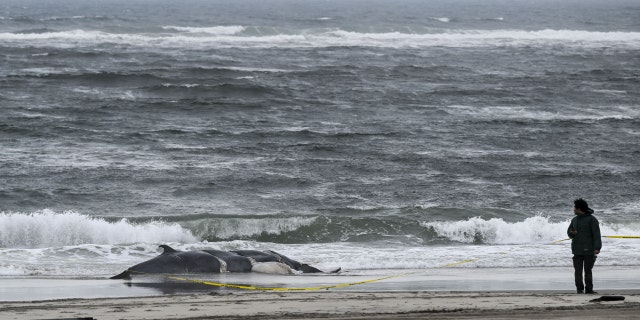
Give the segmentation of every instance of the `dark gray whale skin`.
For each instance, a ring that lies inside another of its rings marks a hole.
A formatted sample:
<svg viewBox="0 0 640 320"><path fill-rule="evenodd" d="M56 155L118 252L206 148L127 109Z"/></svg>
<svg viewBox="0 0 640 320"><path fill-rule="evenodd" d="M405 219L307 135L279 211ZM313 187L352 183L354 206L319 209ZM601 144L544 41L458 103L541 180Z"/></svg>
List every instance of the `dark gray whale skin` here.
<svg viewBox="0 0 640 320"><path fill-rule="evenodd" d="M121 273L110 278L111 279L130 279L132 274L178 274L201 273L221 273L222 261L226 264L226 271L231 272L250 272L253 264L252 259L256 262L280 262L284 263L293 269L305 273L322 273L323 271L311 266L304 264L272 251L240 250L227 252L227 251L209 249L190 251L179 251L174 249L167 245L161 245L164 251L159 256L133 266ZM341 269L338 269L331 272L337 272Z"/></svg>
<svg viewBox="0 0 640 320"><path fill-rule="evenodd" d="M247 257L241 256L234 253L220 250L206 249L201 251L203 251L216 257L221 260L225 262L227 267L225 271L232 272L250 272L252 268L252 264L251 260Z"/></svg>
<svg viewBox="0 0 640 320"><path fill-rule="evenodd" d="M109 279L129 279L132 274L159 274L157 273L174 274L203 273L219 273L221 265L219 260L214 256L203 251L178 251L166 245L159 246L164 249L163 253L156 257L133 266L121 273Z"/></svg>

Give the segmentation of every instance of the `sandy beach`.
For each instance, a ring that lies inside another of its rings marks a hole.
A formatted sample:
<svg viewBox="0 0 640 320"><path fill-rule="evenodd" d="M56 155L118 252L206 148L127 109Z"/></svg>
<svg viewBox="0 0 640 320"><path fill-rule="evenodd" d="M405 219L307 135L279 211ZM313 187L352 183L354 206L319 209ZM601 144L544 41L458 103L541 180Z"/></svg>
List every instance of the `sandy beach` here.
<svg viewBox="0 0 640 320"><path fill-rule="evenodd" d="M131 280L85 279L0 279L0 319L74 319L78 318L111 319L261 319L265 317L283 319L537 319L637 319L640 312L640 284L634 269L629 267L601 267L596 272L596 288L599 293L594 295L576 294L572 287L571 268L471 269L455 268L406 271L393 270L350 273L320 276L290 276L255 274L227 274L171 278L164 276L135 278ZM625 297L624 301L595 302L590 300L613 295ZM242 284L244 289L221 286L225 284Z"/></svg>
<svg viewBox="0 0 640 320"><path fill-rule="evenodd" d="M262 319L266 317L282 319L452 319L637 319L640 311L640 294L636 292L615 292L626 297L624 301L608 302L588 302L598 296L572 294L565 292L368 292L331 292L325 292L241 293L173 295L150 297L95 299L77 299L31 302L14 302L0 303L0 319L58 319L81 318L108 319Z"/></svg>

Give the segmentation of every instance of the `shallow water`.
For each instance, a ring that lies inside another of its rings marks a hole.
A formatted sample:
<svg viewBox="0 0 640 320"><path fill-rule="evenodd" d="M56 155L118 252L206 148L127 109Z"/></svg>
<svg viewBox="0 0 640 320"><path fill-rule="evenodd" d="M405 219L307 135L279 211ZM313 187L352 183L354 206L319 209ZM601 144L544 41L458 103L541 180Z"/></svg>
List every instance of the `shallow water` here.
<svg viewBox="0 0 640 320"><path fill-rule="evenodd" d="M319 291L318 287L324 287L323 291L365 291L369 292L412 291L476 292L507 291L572 292L572 268L490 268L482 270L482 276L478 277L478 271L455 267L447 268L408 270L384 270L349 272L337 275L292 275L288 276L259 274L190 275L186 277L192 281L170 279L162 277L137 277L130 281L113 280L43 278L30 278L1 279L3 285L0 289L0 301L30 301L78 298L132 297L196 293L229 294L244 292L280 292L289 290L295 292ZM600 294L611 294L622 291L637 290L640 284L635 276L635 269L627 267L595 267L594 272L594 284ZM238 289L224 286L240 285L249 289ZM204 281L210 284L195 283L194 281ZM263 288L256 291L252 288Z"/></svg>

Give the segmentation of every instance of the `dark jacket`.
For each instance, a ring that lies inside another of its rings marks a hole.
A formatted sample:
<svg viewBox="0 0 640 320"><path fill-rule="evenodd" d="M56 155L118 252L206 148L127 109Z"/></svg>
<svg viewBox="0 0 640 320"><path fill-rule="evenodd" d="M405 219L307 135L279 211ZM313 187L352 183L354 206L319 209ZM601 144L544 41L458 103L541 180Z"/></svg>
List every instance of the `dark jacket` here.
<svg viewBox="0 0 640 320"><path fill-rule="evenodd" d="M572 220L567 232L568 236L572 239L572 253L575 255L593 255L595 250L600 250L602 246L601 237L598 220L592 215L594 210L588 208L587 212L580 215L576 215ZM574 236L570 231L575 229L577 232Z"/></svg>

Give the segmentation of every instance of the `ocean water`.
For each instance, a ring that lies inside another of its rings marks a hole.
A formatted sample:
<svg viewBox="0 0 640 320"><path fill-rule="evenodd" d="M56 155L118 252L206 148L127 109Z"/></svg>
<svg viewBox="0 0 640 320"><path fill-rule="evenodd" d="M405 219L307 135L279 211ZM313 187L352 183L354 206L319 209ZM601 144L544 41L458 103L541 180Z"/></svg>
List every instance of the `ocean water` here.
<svg viewBox="0 0 640 320"><path fill-rule="evenodd" d="M271 249L322 268L341 266L347 271L436 268L471 259L455 268L567 267L572 260L566 233L574 198L585 197L595 210L605 236L640 236L640 2L633 0L592 1L456 0L314 0L101 0L3 0L0 4L0 276L105 277L158 254L157 245L167 243L179 249ZM598 264L613 266L640 266L640 239L605 238Z"/></svg>

